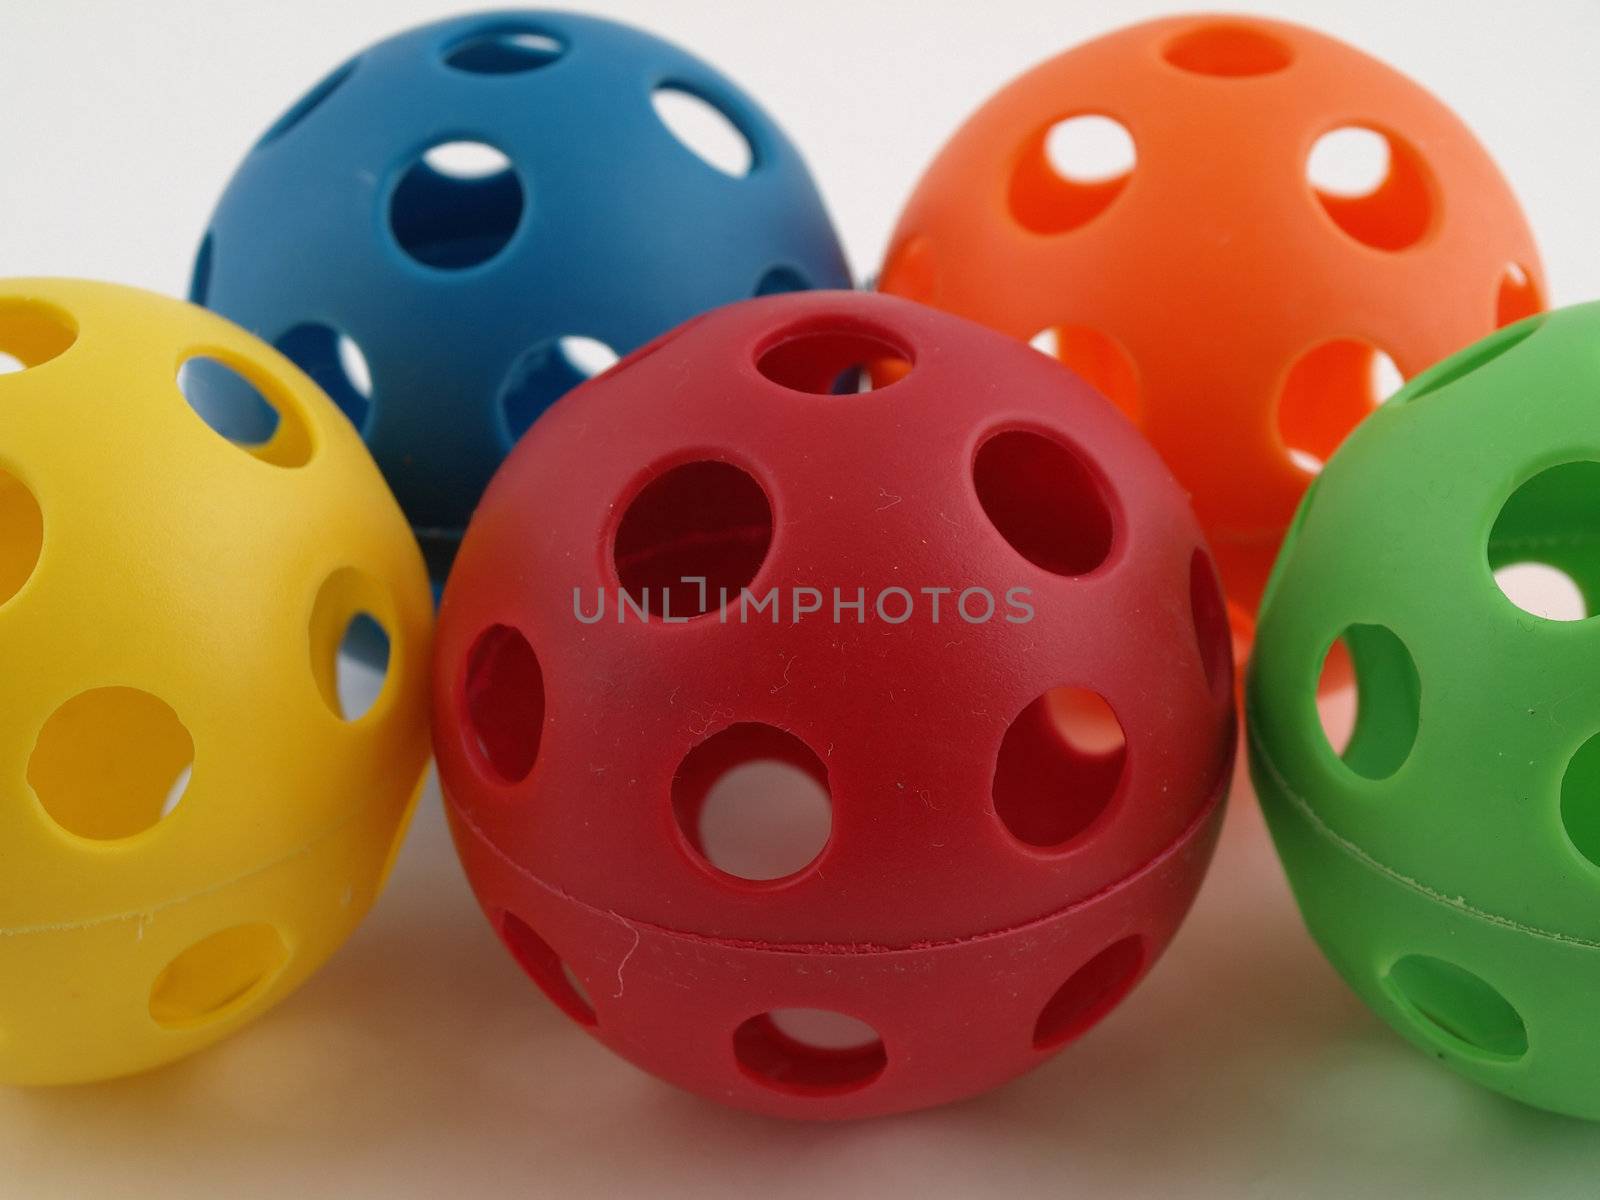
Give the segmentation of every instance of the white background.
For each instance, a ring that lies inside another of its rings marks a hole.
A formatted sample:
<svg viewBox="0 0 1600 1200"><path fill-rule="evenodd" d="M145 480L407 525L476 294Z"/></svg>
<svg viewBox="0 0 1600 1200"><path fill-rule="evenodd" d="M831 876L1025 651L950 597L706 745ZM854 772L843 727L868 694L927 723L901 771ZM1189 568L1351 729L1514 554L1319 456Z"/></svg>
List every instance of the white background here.
<svg viewBox="0 0 1600 1200"><path fill-rule="evenodd" d="M460 878L431 787L390 889L347 949L300 993L223 1047L138 1079L97 1086L0 1094L0 1196L560 1196L1308 1196L1593 1197L1600 1188L1600 1128L1535 1112L1470 1086L1402 1044L1344 989L1305 936L1242 777L1213 873L1184 932L1150 979L1089 1038L1031 1076L982 1099L932 1112L835 1128L788 1124L727 1112L647 1078L590 1041L537 995L494 941ZM335 63L369 41L456 8L414 0L96 3L91 0L0 0L0 274L80 274L180 293L211 204L245 148L276 114ZM755 93L807 151L860 277L874 270L899 205L941 141L987 94L1042 57L1125 22L1174 10L1155 3L995 0L676 1L585 5L648 26L710 59ZM1600 0L1283 0L1233 6L1314 24L1404 69L1461 113L1512 178L1538 234L1558 305L1600 296Z"/></svg>

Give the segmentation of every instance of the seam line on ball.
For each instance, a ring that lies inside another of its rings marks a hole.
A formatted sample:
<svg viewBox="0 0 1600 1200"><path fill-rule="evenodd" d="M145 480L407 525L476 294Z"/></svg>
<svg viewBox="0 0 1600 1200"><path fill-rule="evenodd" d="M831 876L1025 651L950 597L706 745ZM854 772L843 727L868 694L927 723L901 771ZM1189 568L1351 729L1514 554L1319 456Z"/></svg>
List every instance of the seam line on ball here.
<svg viewBox="0 0 1600 1200"><path fill-rule="evenodd" d="M642 929L673 938L709 945L781 953L881 954L913 952L972 943L1008 936L1056 919L1098 901L1159 870L1170 860L1181 854L1225 808L1228 789L1214 783L1209 801L1172 841L1138 869L1065 906L1021 922L960 937L921 940L898 945L865 942L849 943L817 942L771 942L747 938L721 937L663 926L648 920L626 917L615 910L588 903L537 876L505 853L446 793L443 800L482 845L519 876L552 895L596 915L604 915L635 933Z"/></svg>
<svg viewBox="0 0 1600 1200"><path fill-rule="evenodd" d="M25 926L0 927L0 938L28 936L85 930L116 922L137 921L142 925L164 911L220 892L309 854L363 819L365 814L356 811L346 819L325 827L305 842L278 858L223 881L183 895L163 900L147 908L71 921ZM407 798L416 792L418 784L413 784ZM427 770L426 764L417 781L423 780Z"/></svg>
<svg viewBox="0 0 1600 1200"><path fill-rule="evenodd" d="M1461 897L1451 897L1383 863L1323 821L1307 800L1294 789L1280 771L1255 731L1255 714L1250 706L1247 722L1251 746L1258 751L1256 759L1271 775L1282 793L1305 818L1318 834L1351 857L1387 878L1435 901L1476 919L1521 933L1587 949L1600 949L1600 940L1580 937L1524 923L1477 908Z"/></svg>

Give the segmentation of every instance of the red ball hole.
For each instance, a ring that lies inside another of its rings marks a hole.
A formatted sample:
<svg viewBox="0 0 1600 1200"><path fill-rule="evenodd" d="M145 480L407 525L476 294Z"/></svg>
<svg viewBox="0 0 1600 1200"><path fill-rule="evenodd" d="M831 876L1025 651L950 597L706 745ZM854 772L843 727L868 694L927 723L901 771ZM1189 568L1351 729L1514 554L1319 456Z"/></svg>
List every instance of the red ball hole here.
<svg viewBox="0 0 1600 1200"><path fill-rule="evenodd" d="M973 468L974 485L981 505L998 532L1019 554L1044 570L1067 576L1085 574L1100 566L1110 554L1114 531L1111 509L1097 476L1080 456L1061 443L1031 431L1015 430L992 435L979 449Z"/></svg>
<svg viewBox="0 0 1600 1200"><path fill-rule="evenodd" d="M465 727L472 734L476 754L503 783L516 783L526 778L535 763L541 739L545 700L541 668L533 650L519 630L505 625L493 625L480 634L468 656L464 685Z"/></svg>
<svg viewBox="0 0 1600 1200"><path fill-rule="evenodd" d="M831 835L832 817L826 768L811 748L791 734L768 725L750 722L729 726L693 748L683 760L672 782L674 815L689 847L720 872L742 879L761 881L786 878L804 869L819 856Z"/></svg>
<svg viewBox="0 0 1600 1200"><path fill-rule="evenodd" d="M767 555L773 533L773 516L766 494L753 477L731 463L707 460L677 466L648 483L627 507L614 538L613 558L621 586L635 604L654 616L693 617L720 608L723 590L731 601L754 580Z"/></svg>
<svg viewBox="0 0 1600 1200"><path fill-rule="evenodd" d="M574 1020L586 1026L595 1026L597 1019L593 1006L578 980L551 946L526 923L514 914L505 912L498 925L500 936L515 960L553 1003Z"/></svg>
<svg viewBox="0 0 1600 1200"><path fill-rule="evenodd" d="M883 336L870 331L821 329L791 335L766 348L757 358L756 369L770 381L791 390L809 394L845 394L889 387L910 372L910 355Z"/></svg>
<svg viewBox="0 0 1600 1200"><path fill-rule="evenodd" d="M1085 688L1063 687L1050 690L1028 705L1009 727L1001 743L993 783L993 799L997 815L1015 838L1032 846L1056 849L1084 833L1111 803L1121 783L1128 755L1122 726L1103 697Z"/></svg>
<svg viewBox="0 0 1600 1200"><path fill-rule="evenodd" d="M864 1088L880 1075L888 1063L882 1040L869 1026L841 1014L795 1009L762 1013L743 1022L734 1033L733 1042L736 1059L747 1076L770 1089L798 1096L832 1095ZM801 1040L788 1030L798 1029L792 1020L785 1020L783 1028L775 1018L801 1015L813 1020L826 1017L835 1023L848 1021L861 1027L863 1040L853 1045L821 1044Z"/></svg>
<svg viewBox="0 0 1600 1200"><path fill-rule="evenodd" d="M1036 1049L1053 1049L1084 1033L1114 1008L1130 990L1143 965L1144 953L1140 938L1130 935L1102 950L1071 975L1046 1002L1036 1022L1033 1038Z"/></svg>

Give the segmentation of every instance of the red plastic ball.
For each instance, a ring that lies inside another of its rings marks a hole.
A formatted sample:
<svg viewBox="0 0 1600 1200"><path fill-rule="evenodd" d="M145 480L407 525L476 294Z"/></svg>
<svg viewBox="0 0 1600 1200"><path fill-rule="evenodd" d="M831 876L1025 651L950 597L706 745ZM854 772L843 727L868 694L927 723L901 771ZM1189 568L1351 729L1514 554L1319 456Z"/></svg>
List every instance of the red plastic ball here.
<svg viewBox="0 0 1600 1200"><path fill-rule="evenodd" d="M1111 405L1056 362L977 324L887 296L814 292L752 301L703 316L649 345L557 404L515 449L478 508L442 602L436 654L435 742L452 831L478 900L513 954L549 997L613 1050L666 1080L729 1104L789 1117L838 1118L914 1109L983 1091L1036 1065L1111 1010L1159 956L1191 903L1213 848L1234 753L1229 634L1212 562L1186 500L1152 449ZM772 815L758 793L728 791L751 774L828 799L825 844L805 865L731 862L719 822ZM806 1031L797 1009L850 1017L853 1038ZM868 373L894 383L856 393Z"/></svg>

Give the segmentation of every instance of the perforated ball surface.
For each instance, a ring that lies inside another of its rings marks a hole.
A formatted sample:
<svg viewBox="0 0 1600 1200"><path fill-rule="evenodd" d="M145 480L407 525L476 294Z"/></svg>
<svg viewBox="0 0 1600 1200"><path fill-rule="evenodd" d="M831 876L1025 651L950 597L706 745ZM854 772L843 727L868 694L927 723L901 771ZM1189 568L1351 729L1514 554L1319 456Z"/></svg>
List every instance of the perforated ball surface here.
<svg viewBox="0 0 1600 1200"><path fill-rule="evenodd" d="M1285 543L1263 606L1248 695L1251 763L1257 790L1308 925L1341 974L1379 1015L1425 1052L1473 1080L1543 1108L1600 1118L1600 1049L1591 1015L1600 969L1600 699L1594 683L1600 633L1600 458L1600 306L1588 305L1529 319L1495 334L1419 377L1351 436L1309 494ZM1353 731L1322 727L1315 698L1319 668L1336 638L1349 648L1358 687Z"/></svg>
<svg viewBox="0 0 1600 1200"><path fill-rule="evenodd" d="M441 606L434 693L435 746L455 840L481 905L514 956L557 1005L618 1053L670 1081L726 1103L791 1117L838 1118L911 1109L983 1091L1040 1063L1107 1014L1158 958L1190 903L1210 856L1233 755L1229 630L1209 554L1178 487L1136 431L1078 378L1022 345L947 314L875 294L817 293L752 301L693 320L558 402L510 456L473 521ZM859 393L862 366L880 386Z"/></svg>
<svg viewBox="0 0 1600 1200"><path fill-rule="evenodd" d="M291 362L217 315L130 288L61 280L0 281L0 350L18 369L0 374L0 950L0 1082L72 1083L131 1073L193 1052L245 1024L292 991L340 945L376 897L427 766L426 673L431 615L425 567L397 507L349 424ZM355 627L389 648L383 683L345 680L339 652ZM248 413L263 436L243 439L217 415Z"/></svg>
<svg viewBox="0 0 1600 1200"><path fill-rule="evenodd" d="M881 275L882 289L976 319L1061 357L1114 400L1153 442L1188 492L1213 546L1239 634L1246 637L1282 532L1308 482L1348 432L1393 386L1498 327L1542 308L1544 280L1529 228L1505 179L1464 123L1416 83L1349 45L1303 27L1258 18L1188 15L1138 24L1073 48L1021 75L981 106L941 150L902 212Z"/></svg>
<svg viewBox="0 0 1600 1200"><path fill-rule="evenodd" d="M343 63L285 112L251 148L221 197L196 257L191 296L279 347L323 386L362 433L423 544L439 584L481 491L510 446L559 394L655 335L706 309L757 294L851 284L828 216L796 148L753 99L717 70L658 37L615 23L559 11L481 13L437 22L375 43Z"/></svg>

